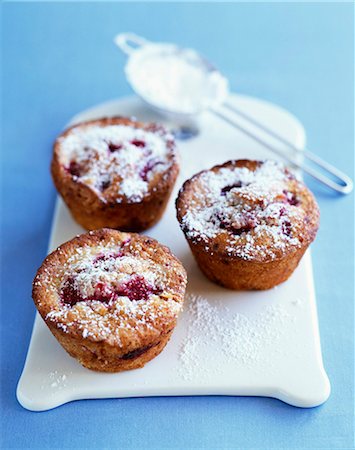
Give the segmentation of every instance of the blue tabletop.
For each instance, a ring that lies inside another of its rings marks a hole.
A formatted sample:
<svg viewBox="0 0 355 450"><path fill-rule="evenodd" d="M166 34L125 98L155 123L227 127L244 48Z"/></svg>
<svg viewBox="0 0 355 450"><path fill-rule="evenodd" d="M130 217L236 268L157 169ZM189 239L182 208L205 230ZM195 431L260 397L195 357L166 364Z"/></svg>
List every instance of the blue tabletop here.
<svg viewBox="0 0 355 450"><path fill-rule="evenodd" d="M332 385L332 395L323 406L311 409L297 409L274 399L226 397L153 398L87 401L74 402L44 413L27 412L16 402L15 389L25 360L35 312L30 293L32 279L46 252L55 197L55 193L49 174L52 141L73 114L99 102L128 94L130 90L123 76L124 58L112 43L113 36L120 31L133 31L152 40L165 40L197 48L212 60L228 76L235 91L260 97L284 106L300 118L306 128L309 147L353 176L353 101L354 95L353 40L354 24L352 3L297 3L204 4L198 3L9 3L3 3L3 117L2 175L3 191L2 234L2 361L1 366L3 419L3 447L21 448L88 447L167 448L353 448L353 196L341 197L329 193L311 180L306 181L317 197L321 210L321 228L313 249L313 257L321 338L325 365Z"/></svg>

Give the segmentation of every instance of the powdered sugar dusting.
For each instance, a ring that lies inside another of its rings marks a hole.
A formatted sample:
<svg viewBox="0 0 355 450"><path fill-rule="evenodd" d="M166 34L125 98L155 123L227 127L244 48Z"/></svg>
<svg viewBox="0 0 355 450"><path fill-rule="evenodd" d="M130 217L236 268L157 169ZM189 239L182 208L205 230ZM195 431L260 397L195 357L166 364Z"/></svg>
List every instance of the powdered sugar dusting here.
<svg viewBox="0 0 355 450"><path fill-rule="evenodd" d="M121 333L127 334L132 330L150 330L161 334L160 323L166 321L174 321L182 307L181 301L177 301L167 284L167 278L169 274L164 266L147 257L143 258L139 256L139 252L131 247L129 239L120 245L113 241L102 245L77 247L75 252L67 261L62 270L61 282L56 289L58 293L58 304L47 314L46 319L55 322L56 326L66 333L71 331L78 332L83 338L106 339L111 342L121 343Z"/></svg>
<svg viewBox="0 0 355 450"><path fill-rule="evenodd" d="M278 343L286 331L293 324L292 319L285 308L278 305L270 305L261 310L252 318L240 313L236 313L221 302L211 302L199 295L189 294L186 299L187 306L185 313L188 319L186 336L182 343L179 354L179 362L178 373L184 379L189 380L207 378L214 375L211 371L211 364L205 361L205 355L213 355L214 361L214 373L222 373L226 370L231 370L232 365L246 369L251 368L255 371L257 367L265 367L265 360L270 354L264 354L265 347L270 351L277 351Z"/></svg>
<svg viewBox="0 0 355 450"><path fill-rule="evenodd" d="M102 199L108 191L114 196L117 202L127 199L131 202L140 202L149 191L149 184L159 173L162 177L172 164L174 159L174 141L173 136L160 127L142 129L133 126L116 124L104 126L93 124L73 128L67 135L59 138L61 162L75 180L85 184L95 191Z"/></svg>
<svg viewBox="0 0 355 450"><path fill-rule="evenodd" d="M151 285L155 288L163 289L164 275L159 264L152 264L152 261L137 257L129 253L123 254L124 247L113 246L101 246L95 247L94 252L92 247L78 248L79 252L68 259L67 263L69 268L62 282L62 289L67 280L73 278L73 287L80 291L81 296L85 299L95 296L96 287L100 283L114 288L127 282L137 275L143 277Z"/></svg>
<svg viewBox="0 0 355 450"><path fill-rule="evenodd" d="M40 386L41 391L42 390L46 390L49 388L48 387L55 392L56 391L66 389L68 384L68 376L56 370L55 370L48 373L46 378L44 379L43 380Z"/></svg>
<svg viewBox="0 0 355 450"><path fill-rule="evenodd" d="M250 170L246 167L222 167L215 171L204 171L194 179L196 188L187 210L182 218L181 226L189 239L206 242L206 249L212 252L216 250L211 244L216 237L223 235L226 240L226 254L235 255L247 260L255 258L268 259L274 259L278 252L291 248L298 248L301 244L302 226L304 218L304 213L294 192L290 191L290 184L297 183L292 175L287 172L281 164L273 161L265 161L254 170Z"/></svg>

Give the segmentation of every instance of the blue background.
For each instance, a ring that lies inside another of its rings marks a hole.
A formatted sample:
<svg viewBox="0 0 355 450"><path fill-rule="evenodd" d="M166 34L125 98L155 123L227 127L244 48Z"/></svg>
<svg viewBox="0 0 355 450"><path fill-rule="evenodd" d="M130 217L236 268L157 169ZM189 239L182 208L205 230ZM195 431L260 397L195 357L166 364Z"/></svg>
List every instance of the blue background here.
<svg viewBox="0 0 355 450"><path fill-rule="evenodd" d="M353 444L353 197L337 197L307 179L320 204L322 217L321 229L313 248L314 267L321 335L325 366L332 384L332 395L324 406L307 410L294 408L274 399L221 397L129 399L75 402L45 413L30 413L16 402L15 390L25 359L35 312L30 296L32 278L46 253L55 195L48 171L52 141L72 115L89 106L130 92L123 75L124 58L112 43L113 36L119 31L133 31L152 40L166 40L197 48L210 58L228 76L235 91L261 97L284 106L300 118L306 128L309 146L322 156L350 174L353 169L353 84L354 80L353 41L353 4L260 4L238 4L88 3L36 4L4 3L3 8L3 61L2 174L3 196L2 231L2 403L3 447L67 447L228 448L351 448Z"/></svg>

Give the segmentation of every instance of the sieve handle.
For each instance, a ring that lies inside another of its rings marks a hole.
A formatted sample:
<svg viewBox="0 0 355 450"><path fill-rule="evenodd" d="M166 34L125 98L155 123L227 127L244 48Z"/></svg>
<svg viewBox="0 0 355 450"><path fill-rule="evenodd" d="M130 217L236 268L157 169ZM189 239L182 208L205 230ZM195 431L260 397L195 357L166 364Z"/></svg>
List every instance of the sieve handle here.
<svg viewBox="0 0 355 450"><path fill-rule="evenodd" d="M215 108L211 111L220 118L228 123L270 151L280 156L288 161L295 166L307 173L318 181L341 194L349 194L353 189L353 183L350 177L335 167L309 151L308 149L301 150L265 125L233 105L226 103L219 109ZM241 123L236 120L236 116L240 117L248 123L253 125L255 129L263 132L285 145L291 150L292 156L283 151L278 147L267 142L260 134L244 127ZM299 162L296 157L299 152L303 155L304 161ZM228 114L228 110L234 114L234 118ZM307 164L310 160L314 167L311 167Z"/></svg>
<svg viewBox="0 0 355 450"><path fill-rule="evenodd" d="M136 50L140 47L149 43L149 41L140 36L137 35L133 33L121 33L117 35L116 35L114 39L114 43L118 46L123 53L127 55L130 55Z"/></svg>

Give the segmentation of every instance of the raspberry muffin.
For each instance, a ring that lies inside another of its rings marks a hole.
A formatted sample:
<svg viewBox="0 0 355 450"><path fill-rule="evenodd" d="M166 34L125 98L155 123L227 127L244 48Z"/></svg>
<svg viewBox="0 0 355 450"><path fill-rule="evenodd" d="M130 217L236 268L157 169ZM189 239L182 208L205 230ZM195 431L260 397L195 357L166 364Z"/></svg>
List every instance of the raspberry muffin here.
<svg viewBox="0 0 355 450"><path fill-rule="evenodd" d="M160 126L153 124L144 124L131 119L119 117L113 117L79 123L69 128L60 135L55 142L51 170L55 186L63 198L75 220L86 229L95 229L106 227L128 231L142 231L154 225L162 216L178 174L179 169L175 149L175 142L173 136Z"/></svg>
<svg viewBox="0 0 355 450"><path fill-rule="evenodd" d="M315 238L319 224L319 210L312 193L289 170L279 163L272 161L237 160L230 161L199 173L184 183L177 200L177 218L199 266L209 279L223 286L238 290L269 289L288 279L295 269L308 246Z"/></svg>
<svg viewBox="0 0 355 450"><path fill-rule="evenodd" d="M40 314L50 330L67 352L84 366L97 371L115 372L142 367L161 352L170 338L183 303L186 284L186 273L180 262L173 256L168 248L163 246L153 239L136 234L130 234L108 229L101 229L81 235L64 244L47 257L38 271L33 283L33 299Z"/></svg>

